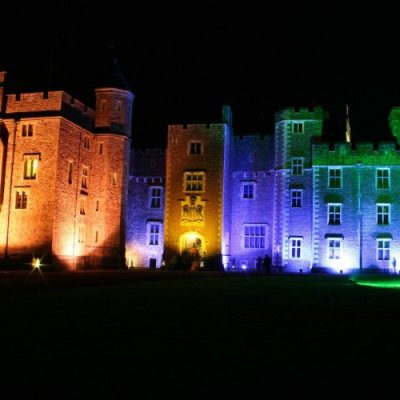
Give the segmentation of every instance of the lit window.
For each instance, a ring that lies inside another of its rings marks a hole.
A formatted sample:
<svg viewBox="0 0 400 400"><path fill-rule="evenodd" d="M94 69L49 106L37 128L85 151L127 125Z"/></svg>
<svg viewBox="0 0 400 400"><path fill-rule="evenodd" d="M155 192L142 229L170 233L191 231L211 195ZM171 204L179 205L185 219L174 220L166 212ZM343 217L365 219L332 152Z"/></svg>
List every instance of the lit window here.
<svg viewBox="0 0 400 400"><path fill-rule="evenodd" d="M86 167L82 167L82 177L81 188L83 189L87 189L88 187L88 168Z"/></svg>
<svg viewBox="0 0 400 400"><path fill-rule="evenodd" d="M290 258L295 259L300 259L301 257L302 242L302 238L291 238L290 241Z"/></svg>
<svg viewBox="0 0 400 400"><path fill-rule="evenodd" d="M302 190L292 190L291 193L291 207L302 207Z"/></svg>
<svg viewBox="0 0 400 400"><path fill-rule="evenodd" d="M27 198L28 200L27 193L24 191L17 191L16 194L16 199L15 208L18 209L26 209L27 207Z"/></svg>
<svg viewBox="0 0 400 400"><path fill-rule="evenodd" d="M377 242L377 260L389 260L391 259L390 252L390 239L378 239Z"/></svg>
<svg viewBox="0 0 400 400"><path fill-rule="evenodd" d="M160 243L160 237L161 223L157 223L153 222L148 224L148 244L151 245L159 245Z"/></svg>
<svg viewBox="0 0 400 400"><path fill-rule="evenodd" d="M36 179L39 161L39 156L37 155L25 155L24 158L24 179Z"/></svg>
<svg viewBox="0 0 400 400"><path fill-rule="evenodd" d="M151 187L150 190L150 208L161 208L161 188L159 187Z"/></svg>
<svg viewBox="0 0 400 400"><path fill-rule="evenodd" d="M255 184L253 183L244 183L243 186L243 199L252 199L254 198L255 190Z"/></svg>
<svg viewBox="0 0 400 400"><path fill-rule="evenodd" d="M339 239L329 239L328 242L328 258L332 260L339 260L341 257L341 240Z"/></svg>
<svg viewBox="0 0 400 400"><path fill-rule="evenodd" d="M189 154L197 154L197 155L202 153L202 143L200 142L194 142L194 141L189 143Z"/></svg>
<svg viewBox="0 0 400 400"><path fill-rule="evenodd" d="M328 204L328 224L331 225L340 225L341 223L341 211L342 205L340 204Z"/></svg>
<svg viewBox="0 0 400 400"><path fill-rule="evenodd" d="M376 185L377 189L389 189L390 185L390 172L389 168L378 168L376 172Z"/></svg>
<svg viewBox="0 0 400 400"><path fill-rule="evenodd" d="M328 188L341 188L342 186L342 169L340 168L329 168L328 183Z"/></svg>
<svg viewBox="0 0 400 400"><path fill-rule="evenodd" d="M204 172L185 172L184 175L184 192L204 192L205 188L205 176Z"/></svg>
<svg viewBox="0 0 400 400"><path fill-rule="evenodd" d="M244 225L244 248L266 248L266 225Z"/></svg>
<svg viewBox="0 0 400 400"><path fill-rule="evenodd" d="M304 122L293 122L293 133L304 133Z"/></svg>
<svg viewBox="0 0 400 400"><path fill-rule="evenodd" d="M291 169L292 171L292 175L303 175L303 158L292 158L292 165Z"/></svg>
<svg viewBox="0 0 400 400"><path fill-rule="evenodd" d="M71 161L69 161L68 166L68 184L72 184L73 170L73 162Z"/></svg>
<svg viewBox="0 0 400 400"><path fill-rule="evenodd" d="M390 224L390 204L377 204L376 206L377 220L377 224L380 225L386 225Z"/></svg>

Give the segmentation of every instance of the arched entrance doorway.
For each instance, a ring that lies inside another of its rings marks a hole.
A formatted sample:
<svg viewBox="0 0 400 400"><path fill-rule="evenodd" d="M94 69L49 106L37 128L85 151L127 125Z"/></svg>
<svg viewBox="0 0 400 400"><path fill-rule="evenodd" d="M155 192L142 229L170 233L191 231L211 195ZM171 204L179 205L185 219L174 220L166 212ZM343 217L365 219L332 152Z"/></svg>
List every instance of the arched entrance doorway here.
<svg viewBox="0 0 400 400"><path fill-rule="evenodd" d="M196 269L200 268L200 264L202 260L206 253L205 242L204 236L197 232L191 231L185 233L180 236L179 245L180 243L180 251L181 255L184 255L189 258L190 262L190 269Z"/></svg>

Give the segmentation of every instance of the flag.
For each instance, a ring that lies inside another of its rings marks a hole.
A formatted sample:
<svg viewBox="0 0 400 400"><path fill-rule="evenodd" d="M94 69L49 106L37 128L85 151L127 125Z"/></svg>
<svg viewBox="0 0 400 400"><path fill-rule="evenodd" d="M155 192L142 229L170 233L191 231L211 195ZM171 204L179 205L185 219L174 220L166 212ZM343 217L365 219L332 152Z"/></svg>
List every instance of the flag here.
<svg viewBox="0 0 400 400"><path fill-rule="evenodd" d="M346 141L347 143L351 143L351 130L349 116L349 107L347 103L346 105Z"/></svg>

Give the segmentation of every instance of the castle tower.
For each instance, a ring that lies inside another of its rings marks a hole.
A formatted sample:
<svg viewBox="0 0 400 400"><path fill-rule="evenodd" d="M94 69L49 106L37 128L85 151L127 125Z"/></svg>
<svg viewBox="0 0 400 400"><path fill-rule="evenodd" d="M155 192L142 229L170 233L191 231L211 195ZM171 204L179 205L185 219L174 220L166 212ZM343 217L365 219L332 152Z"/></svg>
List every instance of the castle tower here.
<svg viewBox="0 0 400 400"><path fill-rule="evenodd" d="M228 213L224 208L224 204L230 204L226 176L229 176L229 144L231 132L231 115L228 109L224 108L223 123L180 125L170 125L168 131L165 206L165 226L164 233L165 261L168 267L174 268L178 263L180 268L190 268L195 269L201 267L201 261L205 262L206 267L222 267L222 253L227 251L225 248L228 243L225 237L229 232Z"/></svg>
<svg viewBox="0 0 400 400"><path fill-rule="evenodd" d="M2 178L3 203L0 210L0 257L31 261L33 257L43 258L52 255L46 261L72 268L108 266L112 267L124 264L125 244L125 212L127 197L132 107L133 96L115 65L111 79L96 89L97 106L95 111L63 91L9 94L3 108L0 154L4 162L0 170Z"/></svg>
<svg viewBox="0 0 400 400"><path fill-rule="evenodd" d="M130 156L132 113L134 96L127 82L114 59L111 67L107 72L102 83L96 89L96 102L94 128L94 156L92 172L93 198L95 214L91 225L92 249L91 254L94 259L110 265L125 265L125 259L126 208L128 196L129 164Z"/></svg>
<svg viewBox="0 0 400 400"><path fill-rule="evenodd" d="M291 270L297 271L311 268L310 261L312 257L312 234L313 220L312 216L313 202L312 190L313 182L311 155L311 138L322 134L323 121L327 114L319 107L310 110L305 108L298 109L288 108L276 114L275 119L275 179L274 202L273 245L273 264Z"/></svg>

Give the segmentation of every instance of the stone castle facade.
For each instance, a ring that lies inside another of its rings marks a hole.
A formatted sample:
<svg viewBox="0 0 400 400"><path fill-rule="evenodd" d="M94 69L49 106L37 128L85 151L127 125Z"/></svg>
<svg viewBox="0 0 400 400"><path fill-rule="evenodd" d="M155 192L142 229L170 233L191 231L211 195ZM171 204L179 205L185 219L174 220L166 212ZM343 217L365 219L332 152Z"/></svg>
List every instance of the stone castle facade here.
<svg viewBox="0 0 400 400"><path fill-rule="evenodd" d="M363 268L389 269L395 267L400 255L400 152L397 144L400 134L400 108L393 108L389 118L394 141L374 143L323 143L321 137L328 114L321 107L280 110L276 114L274 135L237 135L233 133L231 109L224 105L220 121L205 124L169 125L167 149L136 149L131 142L131 124L134 95L121 79L95 90L96 108L92 110L64 92L4 94L5 73L0 73L0 261L48 257L50 263L75 268L113 266L137 267L254 269L270 265L289 272L308 272L317 267L340 272Z"/></svg>

